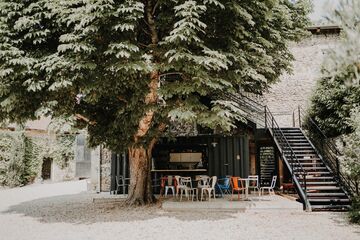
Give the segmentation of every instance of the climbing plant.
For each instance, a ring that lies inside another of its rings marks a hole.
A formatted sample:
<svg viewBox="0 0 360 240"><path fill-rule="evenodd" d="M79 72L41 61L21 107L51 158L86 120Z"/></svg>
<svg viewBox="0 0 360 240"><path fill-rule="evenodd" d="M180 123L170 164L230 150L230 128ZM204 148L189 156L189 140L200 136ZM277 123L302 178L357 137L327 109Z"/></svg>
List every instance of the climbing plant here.
<svg viewBox="0 0 360 240"><path fill-rule="evenodd" d="M27 136L24 131L19 132L3 131L0 134L0 185L12 187L32 183L40 175L42 167L43 161L46 158L51 158L59 168L63 169L68 166L69 162L74 160L75 154L75 134L66 134L34 136Z"/></svg>
<svg viewBox="0 0 360 240"><path fill-rule="evenodd" d="M24 158L25 154L24 147L24 141L25 137L23 132L14 132L6 131L4 132L0 132L0 184L12 187L24 184L24 180L23 175L25 168Z"/></svg>
<svg viewBox="0 0 360 240"><path fill-rule="evenodd" d="M74 153L74 151L75 135L71 134L65 134L61 135L57 135L56 137L49 146L49 157L53 159L59 167L63 169L63 168L67 167L70 161L75 158Z"/></svg>

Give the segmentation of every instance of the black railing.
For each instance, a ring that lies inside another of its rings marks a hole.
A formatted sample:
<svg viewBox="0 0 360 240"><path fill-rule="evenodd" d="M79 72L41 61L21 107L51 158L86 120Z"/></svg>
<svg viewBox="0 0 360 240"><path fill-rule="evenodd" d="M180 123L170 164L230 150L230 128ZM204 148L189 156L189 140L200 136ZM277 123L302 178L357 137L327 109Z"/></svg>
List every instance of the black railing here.
<svg viewBox="0 0 360 240"><path fill-rule="evenodd" d="M299 196L303 203L304 210L311 210L310 204L307 198L306 192L307 192L306 172L303 168L300 162L296 156L291 146L287 140L282 130L279 126L274 117L267 107L240 93L234 94L223 92L222 91L221 96L225 99L230 100L235 102L241 107L244 112L248 114L247 118L251 120L255 120L257 127L263 127L269 130L274 140L277 145L280 152L283 160L290 172L294 183L298 191ZM301 180L301 183L298 181Z"/></svg>
<svg viewBox="0 0 360 240"><path fill-rule="evenodd" d="M228 92L221 92L220 98L230 100L238 104L241 109L246 115L245 117L249 120L253 121L256 124L258 128L261 127L261 128L265 126L264 122L264 118L263 105L262 105L250 98L240 93L233 94Z"/></svg>
<svg viewBox="0 0 360 240"><path fill-rule="evenodd" d="M284 134L282 130L279 126L271 112L269 110L267 106L264 107L265 117L265 128L268 129L274 140L281 154L282 159L287 166L290 171L293 181L295 184L299 195L303 203L304 210L311 210L310 204L307 198L307 187L306 176L307 174L288 141ZM302 179L302 185L299 181L301 175Z"/></svg>
<svg viewBox="0 0 360 240"><path fill-rule="evenodd" d="M338 149L332 140L327 137L326 135L316 123L315 120L308 116L303 109L299 105L298 109L294 110L293 119L293 123L298 124L300 128L306 130L304 133L314 146L316 150L324 162L333 173L335 177L335 179L346 192L350 195L359 194L359 190L354 180L352 180L342 172L340 161L340 157L344 155Z"/></svg>

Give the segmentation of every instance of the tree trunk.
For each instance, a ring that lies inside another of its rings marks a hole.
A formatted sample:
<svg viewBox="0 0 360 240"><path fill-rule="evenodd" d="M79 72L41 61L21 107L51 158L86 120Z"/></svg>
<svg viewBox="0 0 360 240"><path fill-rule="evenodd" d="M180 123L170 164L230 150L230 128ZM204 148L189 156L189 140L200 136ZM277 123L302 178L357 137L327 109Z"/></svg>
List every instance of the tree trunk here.
<svg viewBox="0 0 360 240"><path fill-rule="evenodd" d="M155 112L152 110L148 110L139 122L137 131L134 137L134 144L129 149L130 175L130 187L127 202L131 205L142 205L155 202L155 198L152 193L151 173L150 168L152 150L157 140L156 136L152 139L146 148L138 144L144 136L146 136L152 125ZM159 40L154 17L152 13L156 7L156 4L151 0L147 0L145 3L145 10L146 16L145 18L151 34L151 42L154 49L157 45ZM158 94L157 94L159 79L159 72L155 69L150 75L149 92L145 97L145 105L156 105L158 98ZM165 125L160 124L157 129L160 133L165 129Z"/></svg>
<svg viewBox="0 0 360 240"><path fill-rule="evenodd" d="M147 154L153 149L147 149L147 150L143 147L133 147L129 149L130 174L130 187L127 202L130 205L141 205L150 204L155 202L155 198L152 193L151 176L150 167L151 159L151 155Z"/></svg>

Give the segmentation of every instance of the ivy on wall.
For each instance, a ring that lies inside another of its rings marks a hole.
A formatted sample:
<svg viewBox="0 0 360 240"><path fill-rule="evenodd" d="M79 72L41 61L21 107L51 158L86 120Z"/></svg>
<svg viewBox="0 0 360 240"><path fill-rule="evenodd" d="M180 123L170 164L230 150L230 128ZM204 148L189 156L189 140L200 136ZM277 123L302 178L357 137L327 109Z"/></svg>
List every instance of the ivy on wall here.
<svg viewBox="0 0 360 240"><path fill-rule="evenodd" d="M69 162L74 160L75 154L75 150L74 146L75 142L75 135L70 135L64 134L58 135L26 136L24 131L17 132L5 131L0 131L0 185L8 186L12 187L27 184L33 182L36 178L40 176L43 160L46 158L50 158L62 169L66 168L69 164Z"/></svg>
<svg viewBox="0 0 360 240"><path fill-rule="evenodd" d="M20 185L24 183L23 174L25 171L25 161L24 163L25 155L25 148L24 144L25 136L22 132L0 132L0 184L3 185L12 187Z"/></svg>

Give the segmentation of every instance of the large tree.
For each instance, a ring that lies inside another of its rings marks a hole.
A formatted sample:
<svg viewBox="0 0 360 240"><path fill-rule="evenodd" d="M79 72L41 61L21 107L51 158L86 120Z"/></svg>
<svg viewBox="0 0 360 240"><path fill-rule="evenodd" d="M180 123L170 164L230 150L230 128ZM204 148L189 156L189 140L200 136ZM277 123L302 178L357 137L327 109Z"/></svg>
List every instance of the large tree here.
<svg viewBox="0 0 360 240"><path fill-rule="evenodd" d="M360 19L360 2L357 0L340 0L338 9L330 17L331 24L341 27L341 38L337 46L329 51L322 66L322 75L312 99L312 103L310 112L310 116L315 119L318 124L326 133L330 137L335 137L343 134L347 134L354 131L354 127L349 120L351 112L355 108L360 107Z"/></svg>
<svg viewBox="0 0 360 240"><path fill-rule="evenodd" d="M290 70L290 63L293 58L287 47L288 41L297 40L304 34L309 6L306 0L300 0L293 3L287 0L221 0L66 0L0 0L0 119L20 122L46 114L55 117L69 117L76 116L79 126L87 128L91 145L103 144L115 151L129 150L131 181L128 203L144 204L153 201L150 180L150 160L152 149L159 135L165 130L170 121L194 123L211 128L219 128L229 132L234 125L234 121L242 119L234 102L214 99L210 103L206 99L220 91L236 92L240 87L248 91L260 93L276 80L284 70Z"/></svg>

